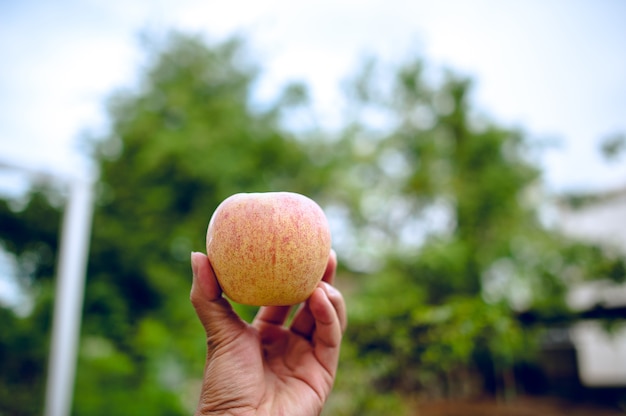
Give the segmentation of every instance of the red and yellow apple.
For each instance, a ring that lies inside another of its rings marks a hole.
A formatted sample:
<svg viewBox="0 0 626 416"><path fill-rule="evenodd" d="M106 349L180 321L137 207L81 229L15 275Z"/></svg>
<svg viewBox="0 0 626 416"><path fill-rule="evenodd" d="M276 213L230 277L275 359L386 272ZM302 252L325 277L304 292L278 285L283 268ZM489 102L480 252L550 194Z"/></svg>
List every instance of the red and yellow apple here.
<svg viewBox="0 0 626 416"><path fill-rule="evenodd" d="M207 254L219 283L225 295L237 303L260 306L294 305L307 299L312 293L325 272L331 249L331 236L327 218L318 204L306 196L289 192L270 192L266 193L243 193L233 195L223 201L214 212L209 223L206 240Z"/></svg>

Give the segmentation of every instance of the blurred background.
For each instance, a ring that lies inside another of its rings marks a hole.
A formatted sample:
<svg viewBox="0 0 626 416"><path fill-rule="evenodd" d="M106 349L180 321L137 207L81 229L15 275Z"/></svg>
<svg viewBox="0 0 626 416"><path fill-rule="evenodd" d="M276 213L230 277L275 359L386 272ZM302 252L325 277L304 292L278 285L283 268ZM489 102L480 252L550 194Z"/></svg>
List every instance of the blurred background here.
<svg viewBox="0 0 626 416"><path fill-rule="evenodd" d="M495 1L381 2L193 1L43 1L0 2L0 415L35 415L44 411L54 304L64 302L56 291L63 217L76 179L93 184L94 197L82 314L71 414L81 415L180 415L192 413L198 398L205 353L204 334L190 304L189 251L204 251L205 228L215 207L232 193L281 190L305 193L325 208L340 262L337 283L347 299L349 318L336 385L324 413L331 415L405 415L512 414L618 414L626 408L626 60L626 4L618 0L503 3ZM256 311L236 306L247 320Z"/></svg>

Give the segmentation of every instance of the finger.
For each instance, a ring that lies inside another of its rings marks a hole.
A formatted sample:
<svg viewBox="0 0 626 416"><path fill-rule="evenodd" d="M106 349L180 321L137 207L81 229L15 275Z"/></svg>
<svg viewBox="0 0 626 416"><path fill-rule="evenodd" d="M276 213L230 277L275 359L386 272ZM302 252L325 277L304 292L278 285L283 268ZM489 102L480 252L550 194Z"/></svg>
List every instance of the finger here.
<svg viewBox="0 0 626 416"><path fill-rule="evenodd" d="M311 339L311 337L315 322L314 318L309 307L309 299L305 303L300 306L293 319L290 328L292 332L309 340Z"/></svg>
<svg viewBox="0 0 626 416"><path fill-rule="evenodd" d="M339 317L338 312L329 296L335 297L337 302L343 303L341 295L335 288L323 282L316 289L311 297L309 306L312 314L315 320L315 327L312 338L314 348L314 352L320 364L324 366L329 373L334 374L338 363L339 349L343 333L342 324Z"/></svg>
<svg viewBox="0 0 626 416"><path fill-rule="evenodd" d="M245 328L245 324L236 314L226 299L222 297L222 291L218 283L207 256L201 253L191 253L191 262L193 274L193 281L190 295L190 299L198 317L202 324L206 332L209 346L217 346L223 343L229 342Z"/></svg>
<svg viewBox="0 0 626 416"><path fill-rule="evenodd" d="M335 279L337 263L337 256L335 251L332 248L330 252L329 258L325 272L321 280L333 285Z"/></svg>
<svg viewBox="0 0 626 416"><path fill-rule="evenodd" d="M282 326L285 322L292 306L266 306L260 308L257 314L254 319L253 324L254 326L258 327L264 324L271 325L275 325Z"/></svg>
<svg viewBox="0 0 626 416"><path fill-rule="evenodd" d="M315 324L315 320L309 308L309 301L307 300L299 309L294 317L291 327L292 332L302 336L305 338L310 339ZM334 280L337 266L337 259L335 251L331 250L325 272L321 280L331 284L332 284Z"/></svg>
<svg viewBox="0 0 626 416"><path fill-rule="evenodd" d="M340 324L341 332L345 332L347 325L347 310L345 301L340 291L335 287L331 285L324 285L324 288L331 303L336 312Z"/></svg>
<svg viewBox="0 0 626 416"><path fill-rule="evenodd" d="M335 287L324 282L321 282L319 286L324 292L333 309L326 312L330 318L337 318L341 334L343 334L347 326L347 313L345 301L340 291ZM315 314L319 312L313 304L311 304L310 308L315 319L315 326L320 322L320 316Z"/></svg>
<svg viewBox="0 0 626 416"><path fill-rule="evenodd" d="M220 298L222 294L222 290L218 283L207 256L202 253L196 252L191 252L191 264L193 276L192 290L191 292L192 302L194 298L198 298L197 300L211 301Z"/></svg>

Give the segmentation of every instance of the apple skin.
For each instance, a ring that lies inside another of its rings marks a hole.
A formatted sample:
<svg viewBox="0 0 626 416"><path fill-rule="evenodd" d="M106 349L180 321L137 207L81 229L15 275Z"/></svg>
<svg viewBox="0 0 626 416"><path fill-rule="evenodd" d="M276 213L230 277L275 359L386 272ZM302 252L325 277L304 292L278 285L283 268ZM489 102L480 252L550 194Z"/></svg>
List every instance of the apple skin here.
<svg viewBox="0 0 626 416"><path fill-rule="evenodd" d="M331 235L327 219L319 205L307 197L300 194L288 192L270 192L266 193L241 193L230 196L219 205L213 214L209 223L206 240L207 254L219 283L226 296L238 303L257 306L272 306L293 305L304 301L311 295L325 272L331 249Z"/></svg>

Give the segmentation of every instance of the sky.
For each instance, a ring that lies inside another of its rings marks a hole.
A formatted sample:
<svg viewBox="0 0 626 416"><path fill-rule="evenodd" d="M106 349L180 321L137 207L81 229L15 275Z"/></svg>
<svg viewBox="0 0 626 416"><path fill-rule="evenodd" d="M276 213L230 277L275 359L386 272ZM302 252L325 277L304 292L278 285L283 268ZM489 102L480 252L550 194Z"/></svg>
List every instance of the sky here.
<svg viewBox="0 0 626 416"><path fill-rule="evenodd" d="M206 0L135 1L109 0L60 0L55 2L0 0L0 161L65 175L80 175L89 167L77 143L84 132L103 132L107 124L105 100L117 88L132 86L141 69L142 49L137 36L143 31L162 32L173 28L205 34L208 40L219 41L235 34L243 34L263 72L259 95L269 97L290 79L308 83L320 118L331 123L341 100L341 81L354 72L362 57L376 55L387 62L399 62L420 55L434 68L449 68L474 80L473 100L478 109L500 124L521 128L534 140L548 139L556 144L536 159L543 168L546 188L553 192L606 190L626 186L626 156L608 164L599 153L599 142L608 135L626 131L626 2L621 0L528 0L522 1L476 0L405 1L395 0L301 0L218 1ZM18 179L3 180L0 185L13 187Z"/></svg>

